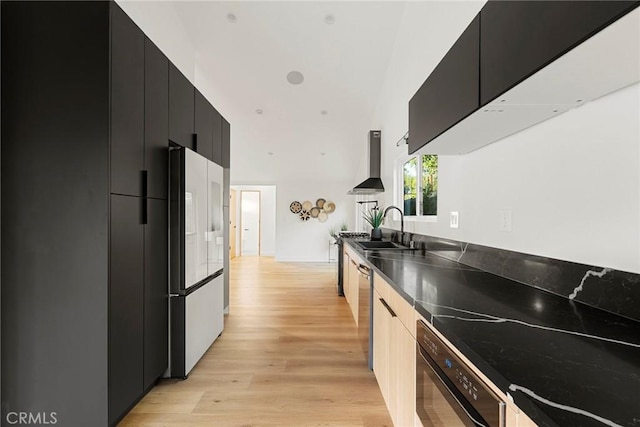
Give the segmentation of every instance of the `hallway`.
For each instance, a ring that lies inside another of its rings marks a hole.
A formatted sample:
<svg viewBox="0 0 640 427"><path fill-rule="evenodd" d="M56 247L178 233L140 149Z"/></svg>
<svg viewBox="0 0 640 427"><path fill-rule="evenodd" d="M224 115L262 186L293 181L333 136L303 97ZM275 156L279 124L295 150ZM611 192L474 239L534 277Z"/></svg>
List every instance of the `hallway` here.
<svg viewBox="0 0 640 427"><path fill-rule="evenodd" d="M120 426L392 426L373 372L367 370L364 357L358 345L356 328L345 300L335 294L335 264L301 264L279 263L267 257L238 257L231 261L230 313L225 320L225 330L192 372L187 381L163 380L121 422Z"/></svg>

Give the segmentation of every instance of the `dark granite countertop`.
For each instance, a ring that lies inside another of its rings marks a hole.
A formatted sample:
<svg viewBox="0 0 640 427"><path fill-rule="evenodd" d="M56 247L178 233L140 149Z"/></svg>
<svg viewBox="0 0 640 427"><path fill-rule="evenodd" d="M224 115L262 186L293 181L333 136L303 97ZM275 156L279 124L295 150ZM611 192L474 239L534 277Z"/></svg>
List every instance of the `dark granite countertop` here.
<svg viewBox="0 0 640 427"><path fill-rule="evenodd" d="M348 238L348 243L384 278L497 386L512 398L518 407L540 426L640 426L640 323L525 285L422 251L363 251Z"/></svg>

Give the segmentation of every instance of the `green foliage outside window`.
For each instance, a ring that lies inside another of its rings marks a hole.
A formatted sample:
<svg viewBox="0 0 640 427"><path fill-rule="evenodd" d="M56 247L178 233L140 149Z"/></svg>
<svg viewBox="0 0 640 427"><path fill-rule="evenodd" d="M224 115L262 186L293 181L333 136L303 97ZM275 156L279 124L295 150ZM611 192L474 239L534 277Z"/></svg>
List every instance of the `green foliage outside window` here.
<svg viewBox="0 0 640 427"><path fill-rule="evenodd" d="M438 166L438 155L421 155L422 163L419 170L418 161L418 157L414 157L403 164L403 191L404 213L407 216L424 215L437 215ZM420 194L421 205L418 204L418 194ZM418 214L418 205L421 208Z"/></svg>
<svg viewBox="0 0 640 427"><path fill-rule="evenodd" d="M438 179L438 159L437 155L422 155L422 215L437 215L437 201Z"/></svg>
<svg viewBox="0 0 640 427"><path fill-rule="evenodd" d="M404 215L409 216L416 215L417 182L417 160L415 157L403 164L403 176L404 188L403 192L404 196Z"/></svg>

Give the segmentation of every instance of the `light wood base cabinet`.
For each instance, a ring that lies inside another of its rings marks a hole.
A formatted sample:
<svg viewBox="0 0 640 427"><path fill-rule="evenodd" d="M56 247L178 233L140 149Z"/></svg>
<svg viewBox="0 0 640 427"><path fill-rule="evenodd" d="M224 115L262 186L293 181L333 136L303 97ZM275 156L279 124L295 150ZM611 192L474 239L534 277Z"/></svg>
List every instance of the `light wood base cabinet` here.
<svg viewBox="0 0 640 427"><path fill-rule="evenodd" d="M394 298L394 292L386 282L378 275L374 275L374 297L373 308L374 324L373 339L374 357L373 361L374 371L392 419L395 426L414 426L415 413L415 340L406 325L402 323L399 313L411 308L405 300L400 301Z"/></svg>

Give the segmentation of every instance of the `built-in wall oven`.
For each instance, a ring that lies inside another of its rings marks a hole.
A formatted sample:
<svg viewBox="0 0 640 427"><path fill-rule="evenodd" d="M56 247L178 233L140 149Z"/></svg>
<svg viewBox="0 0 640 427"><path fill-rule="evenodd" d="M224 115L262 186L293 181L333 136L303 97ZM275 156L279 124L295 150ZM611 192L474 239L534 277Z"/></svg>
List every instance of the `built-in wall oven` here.
<svg viewBox="0 0 640 427"><path fill-rule="evenodd" d="M454 353L424 322L417 321L416 400L416 412L424 427L452 427L465 426L505 427L505 403L482 382Z"/></svg>

